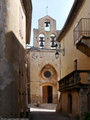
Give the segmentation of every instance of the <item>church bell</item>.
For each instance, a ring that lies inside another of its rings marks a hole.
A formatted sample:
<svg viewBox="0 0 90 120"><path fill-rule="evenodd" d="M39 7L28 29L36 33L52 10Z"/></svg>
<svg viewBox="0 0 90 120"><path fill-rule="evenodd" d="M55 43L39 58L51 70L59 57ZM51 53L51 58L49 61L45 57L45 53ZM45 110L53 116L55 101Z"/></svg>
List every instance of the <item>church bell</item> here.
<svg viewBox="0 0 90 120"><path fill-rule="evenodd" d="M46 21L45 24L46 26L44 27L49 27L50 22Z"/></svg>

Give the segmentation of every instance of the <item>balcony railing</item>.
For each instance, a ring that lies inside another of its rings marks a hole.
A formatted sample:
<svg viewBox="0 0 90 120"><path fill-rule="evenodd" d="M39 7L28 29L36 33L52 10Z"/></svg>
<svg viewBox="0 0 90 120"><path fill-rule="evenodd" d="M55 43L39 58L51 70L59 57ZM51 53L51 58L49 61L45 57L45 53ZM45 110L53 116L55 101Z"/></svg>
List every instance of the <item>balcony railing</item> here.
<svg viewBox="0 0 90 120"><path fill-rule="evenodd" d="M74 30L74 36L75 44L76 44L83 38L87 39L85 38L89 39L88 38L90 39L90 18L82 18L77 25Z"/></svg>
<svg viewBox="0 0 90 120"><path fill-rule="evenodd" d="M59 81L59 91L61 91L74 88L79 88L81 85L90 85L90 84L88 84L89 79L90 81L90 70L78 70L74 71L66 76L62 79ZM81 74L87 74L85 79L87 79L84 81L87 81L87 84L86 83L84 84L81 83L82 77L81 79ZM88 76L88 77L87 78L87 76Z"/></svg>

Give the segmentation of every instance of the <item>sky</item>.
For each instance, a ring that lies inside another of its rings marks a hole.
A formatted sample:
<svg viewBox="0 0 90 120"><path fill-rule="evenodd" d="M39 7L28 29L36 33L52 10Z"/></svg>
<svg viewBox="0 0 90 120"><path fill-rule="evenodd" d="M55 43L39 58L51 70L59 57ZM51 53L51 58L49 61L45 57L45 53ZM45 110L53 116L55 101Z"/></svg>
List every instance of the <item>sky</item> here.
<svg viewBox="0 0 90 120"><path fill-rule="evenodd" d="M56 28L57 30L61 30L62 29L64 25L68 15L73 4L74 0L32 0L32 8L33 6L32 15L32 24L31 33L31 37L30 46L34 45L33 44L33 30L34 28L38 29L38 19L39 19L47 15L47 12L49 16L56 20ZM48 10L47 8L48 6Z"/></svg>

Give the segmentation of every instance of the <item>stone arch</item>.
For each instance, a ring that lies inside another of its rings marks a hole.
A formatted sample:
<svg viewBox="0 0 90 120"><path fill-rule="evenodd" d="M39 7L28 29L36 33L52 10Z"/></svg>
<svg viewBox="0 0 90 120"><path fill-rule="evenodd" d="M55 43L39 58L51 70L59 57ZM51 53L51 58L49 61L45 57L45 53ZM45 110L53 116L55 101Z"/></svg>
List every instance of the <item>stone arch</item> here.
<svg viewBox="0 0 90 120"><path fill-rule="evenodd" d="M48 85L54 87L56 84L55 85L51 83L41 83L40 86L47 86Z"/></svg>
<svg viewBox="0 0 90 120"><path fill-rule="evenodd" d="M45 36L45 33L44 32L40 32L39 35L42 34Z"/></svg>
<svg viewBox="0 0 90 120"><path fill-rule="evenodd" d="M50 23L50 19L46 18L45 21L49 21Z"/></svg>
<svg viewBox="0 0 90 120"><path fill-rule="evenodd" d="M56 33L53 33L53 32L49 35L55 35L56 37Z"/></svg>

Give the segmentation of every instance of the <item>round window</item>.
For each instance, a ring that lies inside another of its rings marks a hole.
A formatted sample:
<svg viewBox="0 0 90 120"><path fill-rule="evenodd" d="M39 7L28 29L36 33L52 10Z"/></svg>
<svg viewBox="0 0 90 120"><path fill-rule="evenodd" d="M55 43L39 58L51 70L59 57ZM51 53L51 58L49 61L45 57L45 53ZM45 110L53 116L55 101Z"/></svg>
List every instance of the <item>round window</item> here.
<svg viewBox="0 0 90 120"><path fill-rule="evenodd" d="M45 77L48 78L51 76L51 72L49 71L45 71L44 74Z"/></svg>

